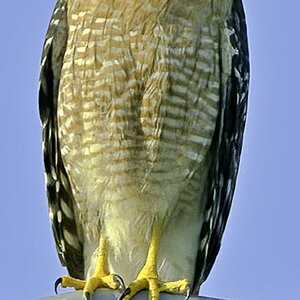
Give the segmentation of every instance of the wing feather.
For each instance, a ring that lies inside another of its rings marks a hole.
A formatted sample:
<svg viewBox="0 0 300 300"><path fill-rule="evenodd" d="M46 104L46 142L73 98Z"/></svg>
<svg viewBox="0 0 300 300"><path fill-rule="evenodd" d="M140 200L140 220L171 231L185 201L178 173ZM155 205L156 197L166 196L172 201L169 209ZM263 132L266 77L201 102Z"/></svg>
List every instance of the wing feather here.
<svg viewBox="0 0 300 300"><path fill-rule="evenodd" d="M227 221L231 205L236 182L239 165L244 130L246 117L249 79L249 60L247 34L244 11L241 0L233 0L231 11L224 27L220 44L221 69L220 110L217 123L216 130L211 148L212 162L210 168L208 182L208 198L205 210L205 220L200 233L194 284L193 289L194 293L198 293L200 286L206 279L210 272L220 248L221 240ZM230 55L230 60L228 65L228 55ZM232 67L228 71L228 66Z"/></svg>
<svg viewBox="0 0 300 300"><path fill-rule="evenodd" d="M67 0L58 0L55 7L46 36L42 57L40 77L39 98L39 109L43 130L42 136L47 195L49 207L49 214L51 221L57 251L62 265L66 266L70 275L76 278L84 278L84 269L82 243L79 237L79 231L77 227L76 222L73 205L74 201L70 182L61 157L58 134L57 113L57 104L60 76L63 63L63 59L66 47L68 29L67 26Z"/></svg>

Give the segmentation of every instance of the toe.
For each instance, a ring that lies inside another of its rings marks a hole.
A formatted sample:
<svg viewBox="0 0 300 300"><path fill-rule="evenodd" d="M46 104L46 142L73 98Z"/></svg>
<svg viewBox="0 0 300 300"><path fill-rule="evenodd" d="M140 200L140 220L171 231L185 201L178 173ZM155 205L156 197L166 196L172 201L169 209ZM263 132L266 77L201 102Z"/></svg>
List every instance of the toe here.
<svg viewBox="0 0 300 300"><path fill-rule="evenodd" d="M162 282L161 285L160 291L166 292L169 293L178 293L182 294L183 293L188 292L190 285L189 286L189 282L187 279L184 279L180 280L172 282Z"/></svg>
<svg viewBox="0 0 300 300"><path fill-rule="evenodd" d="M59 278L55 281L54 290L55 288L55 293L58 294L57 290L58 286L62 283L62 278L61 277Z"/></svg>
<svg viewBox="0 0 300 300"><path fill-rule="evenodd" d="M125 287L126 289L124 281L122 277L116 274L114 274L113 277L113 281L117 283L118 285L117 289L118 288L119 288L124 291L125 291Z"/></svg>
<svg viewBox="0 0 300 300"><path fill-rule="evenodd" d="M191 294L191 287L189 283L186 291L186 296L184 300L188 300L190 298Z"/></svg>
<svg viewBox="0 0 300 300"><path fill-rule="evenodd" d="M118 300L124 300L126 296L127 296L131 293L131 289L130 288L126 288L125 290L119 298Z"/></svg>
<svg viewBox="0 0 300 300"><path fill-rule="evenodd" d="M63 276L59 278L58 278L55 283L55 291L57 294L57 289L60 284L62 288L71 287L75 288L77 290L82 290L84 287L86 282L83 280L78 279L67 276Z"/></svg>
<svg viewBox="0 0 300 300"><path fill-rule="evenodd" d="M157 280L151 279L149 281L149 300L157 300L159 299L160 285Z"/></svg>
<svg viewBox="0 0 300 300"><path fill-rule="evenodd" d="M87 300L91 300L91 294L89 292L85 292L84 295L84 299Z"/></svg>
<svg viewBox="0 0 300 300"><path fill-rule="evenodd" d="M128 300L132 299L132 297L142 290L147 289L149 285L148 280L146 279L139 279L137 280L132 282L124 292L119 299L120 300Z"/></svg>

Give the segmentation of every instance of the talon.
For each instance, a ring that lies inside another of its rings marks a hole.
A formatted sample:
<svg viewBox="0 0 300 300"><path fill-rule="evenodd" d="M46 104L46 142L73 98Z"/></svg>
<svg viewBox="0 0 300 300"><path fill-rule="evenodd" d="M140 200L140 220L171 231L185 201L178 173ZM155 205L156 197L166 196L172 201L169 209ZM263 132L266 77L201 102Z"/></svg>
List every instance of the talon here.
<svg viewBox="0 0 300 300"><path fill-rule="evenodd" d="M91 300L91 294L89 292L85 292L84 297L85 295L85 300Z"/></svg>
<svg viewBox="0 0 300 300"><path fill-rule="evenodd" d="M129 293L130 295L131 289L129 288L127 288L123 293L118 300L123 300Z"/></svg>
<svg viewBox="0 0 300 300"><path fill-rule="evenodd" d="M188 300L190 298L191 294L191 289L189 284L187 287L186 296L184 300Z"/></svg>
<svg viewBox="0 0 300 300"><path fill-rule="evenodd" d="M113 276L113 280L119 284L119 288L120 288L125 291L125 285L124 281L122 277L116 274Z"/></svg>
<svg viewBox="0 0 300 300"><path fill-rule="evenodd" d="M55 293L58 294L57 290L58 286L62 283L62 277L58 278L55 282L54 289L55 287Z"/></svg>

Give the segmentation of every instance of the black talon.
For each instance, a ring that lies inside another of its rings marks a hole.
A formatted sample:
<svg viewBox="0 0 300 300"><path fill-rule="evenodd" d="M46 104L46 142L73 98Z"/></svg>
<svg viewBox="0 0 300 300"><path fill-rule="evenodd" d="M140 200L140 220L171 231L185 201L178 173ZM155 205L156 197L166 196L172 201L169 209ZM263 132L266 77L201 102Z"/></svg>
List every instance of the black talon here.
<svg viewBox="0 0 300 300"><path fill-rule="evenodd" d="M55 287L55 293L58 294L57 290L58 286L62 283L62 277L58 278L55 282L54 289Z"/></svg>
<svg viewBox="0 0 300 300"><path fill-rule="evenodd" d="M131 290L130 288L127 288L123 293L118 300L123 300L125 297L126 296L129 294L130 294Z"/></svg>
<svg viewBox="0 0 300 300"><path fill-rule="evenodd" d="M186 296L184 300L188 300L190 298L191 294L191 290L190 285L188 285L186 293Z"/></svg>
<svg viewBox="0 0 300 300"><path fill-rule="evenodd" d="M119 282L119 287L123 290L125 291L125 285L124 281L122 277L116 274L113 276L113 280L117 282L118 284Z"/></svg>
<svg viewBox="0 0 300 300"><path fill-rule="evenodd" d="M85 292L84 296L85 294L85 299L87 300L91 300L91 296L89 292Z"/></svg>

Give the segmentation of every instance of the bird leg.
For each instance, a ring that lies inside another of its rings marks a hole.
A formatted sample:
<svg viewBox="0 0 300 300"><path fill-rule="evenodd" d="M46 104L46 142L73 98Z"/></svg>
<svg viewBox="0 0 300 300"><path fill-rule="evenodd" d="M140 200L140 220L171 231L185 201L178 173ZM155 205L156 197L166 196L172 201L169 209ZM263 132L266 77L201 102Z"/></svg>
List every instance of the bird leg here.
<svg viewBox="0 0 300 300"><path fill-rule="evenodd" d="M83 294L84 298L88 300L92 298L92 295L97 288L104 288L119 289L120 287L124 287L124 283L122 279L119 275L114 274L110 274L108 266L107 251L107 243L106 238L101 235L100 237L98 255L96 266L94 273L91 277L86 280L81 280L77 279L67 276L63 276L56 281L55 286L55 291L60 283L63 288L69 287L73 287L77 290L83 290Z"/></svg>
<svg viewBox="0 0 300 300"><path fill-rule="evenodd" d="M135 281L130 284L121 296L119 300L129 300L140 291L145 289L149 289L149 300L158 300L160 292L175 293L183 293L187 292L188 295L186 299L189 297L189 281L186 279L182 279L177 281L169 282L162 282L158 276L157 267L157 257L160 239L161 229L161 225L156 221L153 226L152 235L150 240L150 244L148 250L147 258L144 266L138 275Z"/></svg>

